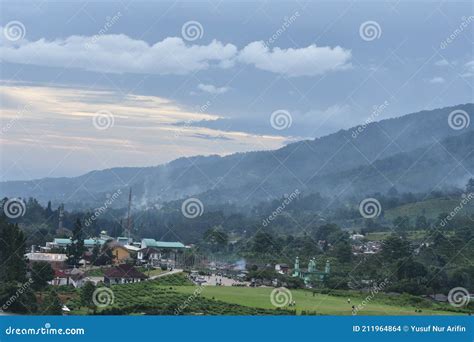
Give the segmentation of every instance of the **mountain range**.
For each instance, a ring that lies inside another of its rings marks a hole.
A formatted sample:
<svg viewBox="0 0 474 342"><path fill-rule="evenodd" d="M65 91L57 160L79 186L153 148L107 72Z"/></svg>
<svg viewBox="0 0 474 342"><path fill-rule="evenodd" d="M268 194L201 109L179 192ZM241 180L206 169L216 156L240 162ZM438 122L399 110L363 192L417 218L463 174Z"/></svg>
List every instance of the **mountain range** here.
<svg viewBox="0 0 474 342"><path fill-rule="evenodd" d="M458 129L449 124L450 114L455 111L469 113L474 112L474 104L470 103L445 108L423 111L367 124L338 132L319 138L292 143L276 150L238 153L223 157L214 155L178 159L166 164L152 167L122 167L90 172L77 177L65 178L48 178L26 181L8 181L0 183L0 196L5 197L35 197L41 202L65 203L69 207L94 207L103 204L105 200L120 189L122 194L113 205L124 208L128 199L128 188L133 188L133 202L135 207L145 207L196 196L204 203L233 203L239 205L247 205L293 192L297 189L302 193L320 193L327 196L363 196L378 192L385 192L393 187L402 192L422 192L463 186L474 169L474 132L467 122L464 128Z"/></svg>

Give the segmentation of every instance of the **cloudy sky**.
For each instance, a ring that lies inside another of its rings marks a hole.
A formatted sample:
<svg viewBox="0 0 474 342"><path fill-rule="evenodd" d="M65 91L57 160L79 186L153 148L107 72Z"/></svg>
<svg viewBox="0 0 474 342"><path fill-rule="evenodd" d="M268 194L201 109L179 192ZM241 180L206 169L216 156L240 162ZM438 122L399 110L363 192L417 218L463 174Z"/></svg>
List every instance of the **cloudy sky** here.
<svg viewBox="0 0 474 342"><path fill-rule="evenodd" d="M15 180L79 175L91 170L122 166L147 166L160 164L184 156L218 154L277 148L293 141L317 137L360 124L377 112L377 120L418 111L473 101L474 73L474 9L471 1L442 2L428 1L289 1L283 2L213 1L163 2L159 4L148 1L1 1L0 57L1 63L0 180Z"/></svg>

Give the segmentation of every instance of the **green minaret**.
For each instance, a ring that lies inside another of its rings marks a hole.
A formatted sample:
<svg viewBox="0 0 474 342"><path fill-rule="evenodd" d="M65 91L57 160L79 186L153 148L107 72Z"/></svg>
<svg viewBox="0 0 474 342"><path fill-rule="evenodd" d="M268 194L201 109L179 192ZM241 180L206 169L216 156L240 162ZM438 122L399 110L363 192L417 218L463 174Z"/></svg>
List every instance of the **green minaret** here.
<svg viewBox="0 0 474 342"><path fill-rule="evenodd" d="M325 273L328 274L330 273L330 263L328 259L326 262L325 269Z"/></svg>
<svg viewBox="0 0 474 342"><path fill-rule="evenodd" d="M310 261L308 265L308 272L311 273L315 273L316 271L316 262L314 256Z"/></svg>
<svg viewBox="0 0 474 342"><path fill-rule="evenodd" d="M296 257L294 268L293 276L295 277L299 277L300 275L299 258L300 257Z"/></svg>

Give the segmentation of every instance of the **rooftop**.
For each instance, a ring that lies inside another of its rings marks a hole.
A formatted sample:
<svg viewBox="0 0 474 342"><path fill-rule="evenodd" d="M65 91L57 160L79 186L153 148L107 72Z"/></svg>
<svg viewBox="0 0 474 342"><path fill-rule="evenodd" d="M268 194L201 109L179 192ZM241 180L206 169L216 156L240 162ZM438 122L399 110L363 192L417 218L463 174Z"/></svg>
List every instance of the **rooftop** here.
<svg viewBox="0 0 474 342"><path fill-rule="evenodd" d="M26 256L30 261L56 261L61 262L67 260L67 258L66 254L46 253L27 253Z"/></svg>
<svg viewBox="0 0 474 342"><path fill-rule="evenodd" d="M140 250L140 247L132 246L134 245L130 245L126 244L128 245L124 245L125 248L130 251L134 251L135 252Z"/></svg>
<svg viewBox="0 0 474 342"><path fill-rule="evenodd" d="M105 240L99 239L86 239L84 240L84 244L86 247L90 247L99 244L99 245L103 245L105 242ZM72 243L71 239L67 238L55 238L54 240L54 244L61 245L69 245Z"/></svg>
<svg viewBox="0 0 474 342"><path fill-rule="evenodd" d="M142 239L142 247L146 247L165 248L185 248L184 244L180 242L171 242L161 241L157 241L154 239Z"/></svg>
<svg viewBox="0 0 474 342"><path fill-rule="evenodd" d="M134 267L131 265L125 264L121 264L121 265L107 269L104 274L106 278L130 278L147 279L146 275L139 271Z"/></svg>

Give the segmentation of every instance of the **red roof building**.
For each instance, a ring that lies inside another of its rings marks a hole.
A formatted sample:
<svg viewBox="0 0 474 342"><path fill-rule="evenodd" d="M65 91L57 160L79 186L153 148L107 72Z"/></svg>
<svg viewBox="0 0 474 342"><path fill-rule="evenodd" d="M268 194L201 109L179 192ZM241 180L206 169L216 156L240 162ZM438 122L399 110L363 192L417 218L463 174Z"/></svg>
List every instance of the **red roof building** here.
<svg viewBox="0 0 474 342"><path fill-rule="evenodd" d="M122 264L115 267L106 270L104 276L104 280L105 284L117 284L132 283L141 281L147 278L147 276L141 272L131 265L127 264Z"/></svg>

